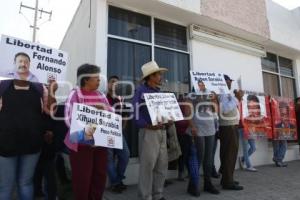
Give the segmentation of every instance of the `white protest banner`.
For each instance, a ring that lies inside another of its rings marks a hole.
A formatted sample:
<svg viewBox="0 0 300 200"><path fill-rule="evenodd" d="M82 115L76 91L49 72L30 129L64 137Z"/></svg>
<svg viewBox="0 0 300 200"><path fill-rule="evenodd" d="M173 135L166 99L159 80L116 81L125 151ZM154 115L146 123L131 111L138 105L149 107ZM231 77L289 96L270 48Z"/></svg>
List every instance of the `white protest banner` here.
<svg viewBox="0 0 300 200"><path fill-rule="evenodd" d="M122 127L122 118L121 116L111 112L103 110L99 110L96 108L82 104L74 103L73 105L71 126L70 129L70 140L74 143L82 143L111 148L121 149L123 148Z"/></svg>
<svg viewBox="0 0 300 200"><path fill-rule="evenodd" d="M180 108L176 98L174 94L172 93L145 93L144 96L145 100L150 116L152 123L152 125L157 125L159 121L161 123L166 123L170 120L175 121L179 121L184 119Z"/></svg>
<svg viewBox="0 0 300 200"><path fill-rule="evenodd" d="M49 84L49 80L56 80L57 82L64 81L68 64L68 53L42 45L38 43L34 43L24 40L4 35L3 34L1 38L0 49L0 77L17 78L24 77L28 80L34 82L40 82L45 84ZM24 60L28 55L31 61L24 66L24 61L22 62L18 60L23 56ZM15 61L15 56L19 54L19 56L21 52L21 56Z"/></svg>
<svg viewBox="0 0 300 200"><path fill-rule="evenodd" d="M191 79L196 93L200 93L199 92L198 82L201 81L205 84L207 90L208 89L209 91L213 91L218 94L226 94L230 93L230 92L227 86L226 82L224 78L224 74L223 73L207 72L202 72L190 71Z"/></svg>

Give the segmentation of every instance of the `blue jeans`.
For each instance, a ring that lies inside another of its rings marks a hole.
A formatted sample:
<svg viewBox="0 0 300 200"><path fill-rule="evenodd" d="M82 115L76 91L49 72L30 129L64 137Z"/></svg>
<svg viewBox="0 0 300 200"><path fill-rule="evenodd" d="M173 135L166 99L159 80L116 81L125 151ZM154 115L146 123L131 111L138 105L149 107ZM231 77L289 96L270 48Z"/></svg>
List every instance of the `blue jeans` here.
<svg viewBox="0 0 300 200"><path fill-rule="evenodd" d="M37 154L32 154L20 156L10 157L4 157L0 156L0 200L8 200L12 199L12 193L14 189L15 185L16 185L18 196L20 200L32 200L34 197L33 192L33 179L35 168L39 158L40 153L35 153Z"/></svg>
<svg viewBox="0 0 300 200"><path fill-rule="evenodd" d="M276 162L282 162L285 156L287 149L287 141L285 140L274 140L273 143L273 153L274 153L273 157L273 161Z"/></svg>
<svg viewBox="0 0 300 200"><path fill-rule="evenodd" d="M129 160L130 154L128 146L126 141L124 137L123 138L123 149L109 149L107 150L108 160L108 174L110 181L111 185L115 185L120 184L125 177L125 173ZM117 163L115 163L115 155L117 158Z"/></svg>
<svg viewBox="0 0 300 200"><path fill-rule="evenodd" d="M240 137L242 142L243 154L242 160L246 165L247 169L248 168L252 167L251 160L250 162L250 157L256 150L255 140L253 139L246 139L244 138L244 134L243 129L239 129Z"/></svg>

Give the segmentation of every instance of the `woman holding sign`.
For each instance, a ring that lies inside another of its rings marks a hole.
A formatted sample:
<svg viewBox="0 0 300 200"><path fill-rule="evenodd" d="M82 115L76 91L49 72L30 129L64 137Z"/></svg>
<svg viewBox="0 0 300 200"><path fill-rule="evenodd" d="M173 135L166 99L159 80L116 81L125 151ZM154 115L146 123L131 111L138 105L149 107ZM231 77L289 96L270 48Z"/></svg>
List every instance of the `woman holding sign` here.
<svg viewBox="0 0 300 200"><path fill-rule="evenodd" d="M42 84L30 82L27 80L19 80L16 79L12 80L0 81L0 200L12 199L12 194L15 188L19 199L33 199L33 180L34 173L41 151L44 138L52 134L50 131L46 133L47 129L45 122L45 114L50 114L50 107L56 102L54 94L57 88L56 82L52 82L49 87L51 92L48 96L48 90Z"/></svg>
<svg viewBox="0 0 300 200"><path fill-rule="evenodd" d="M93 146L93 139L92 134L94 133L94 129L93 125L88 125L83 131L77 134L77 141L74 141L74 138L70 138L70 133L67 134L65 141L70 150L70 159L72 171L72 180L74 196L74 199L79 200L84 200L101 199L105 188L107 164L107 152L106 148ZM94 65L84 64L77 69L77 78L80 88L73 89L67 100L65 111L67 125L70 125L72 109L74 103L78 103L93 106L99 109L112 111L112 110L105 96L97 90L100 84L100 68Z"/></svg>

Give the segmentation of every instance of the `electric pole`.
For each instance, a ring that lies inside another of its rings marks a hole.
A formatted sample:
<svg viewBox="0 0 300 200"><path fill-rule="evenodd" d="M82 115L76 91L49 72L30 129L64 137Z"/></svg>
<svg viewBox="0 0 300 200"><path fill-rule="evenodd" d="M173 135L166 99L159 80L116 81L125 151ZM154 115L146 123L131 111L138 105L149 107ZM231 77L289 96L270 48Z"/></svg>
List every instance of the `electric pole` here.
<svg viewBox="0 0 300 200"><path fill-rule="evenodd" d="M33 30L32 42L36 42L36 38L37 30L39 29L38 25L38 14L40 11L40 16L39 18L42 19L42 15L45 14L47 14L49 18L48 17L48 21L50 21L52 16L52 11L46 11L42 9L39 9L39 0L35 0L35 7L31 7L26 5L23 5L21 1L19 13L21 14L21 9L24 8L29 9L34 11L34 14L33 25L30 24L30 28L34 29Z"/></svg>

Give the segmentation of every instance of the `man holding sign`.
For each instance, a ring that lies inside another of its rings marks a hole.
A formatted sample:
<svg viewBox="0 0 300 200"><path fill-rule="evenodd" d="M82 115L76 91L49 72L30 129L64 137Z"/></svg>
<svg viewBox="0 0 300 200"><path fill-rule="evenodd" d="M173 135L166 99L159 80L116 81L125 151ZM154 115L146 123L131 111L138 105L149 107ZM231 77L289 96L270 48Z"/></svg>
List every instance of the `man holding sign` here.
<svg viewBox="0 0 300 200"><path fill-rule="evenodd" d="M240 186L238 182L234 181L234 175L235 165L237 158L239 145L238 136L238 129L237 129L239 122L240 117L238 108L239 106L239 102L233 94L223 94L225 93L219 95L220 109L219 117L220 129L220 149L221 169L220 169L222 176L221 184L223 189L230 190L243 190L243 186ZM229 90L231 90L232 80L228 75L224 75L224 78L227 84Z"/></svg>
<svg viewBox="0 0 300 200"><path fill-rule="evenodd" d="M160 91L159 86L161 85L162 73L168 70L164 68L159 68L156 62L152 61L143 65L142 68L143 75L142 80L146 81L136 91L133 101L135 112L135 119L138 126L140 128L139 133L139 147L140 167L140 171L138 187L140 199L146 200L150 199L159 200L164 200L163 193L164 184L167 173L168 166L167 145L167 141L166 129L168 124L163 124L159 121L157 125L152 125L151 119L145 101L144 93L157 93Z"/></svg>

